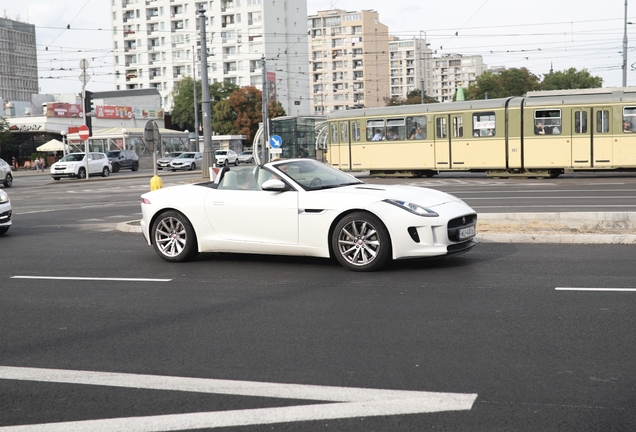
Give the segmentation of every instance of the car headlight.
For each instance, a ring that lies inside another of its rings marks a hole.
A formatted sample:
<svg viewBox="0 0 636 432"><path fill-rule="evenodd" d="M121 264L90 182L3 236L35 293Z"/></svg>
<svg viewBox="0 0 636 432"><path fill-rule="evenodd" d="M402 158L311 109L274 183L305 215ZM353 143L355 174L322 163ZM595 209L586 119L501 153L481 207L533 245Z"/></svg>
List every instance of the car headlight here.
<svg viewBox="0 0 636 432"><path fill-rule="evenodd" d="M9 199L7 193L3 191L0 191L0 203L4 203L9 202Z"/></svg>
<svg viewBox="0 0 636 432"><path fill-rule="evenodd" d="M420 216L427 217L435 217L440 216L436 212L432 210L413 203L401 200L390 199L386 199L383 201L394 205L412 213Z"/></svg>

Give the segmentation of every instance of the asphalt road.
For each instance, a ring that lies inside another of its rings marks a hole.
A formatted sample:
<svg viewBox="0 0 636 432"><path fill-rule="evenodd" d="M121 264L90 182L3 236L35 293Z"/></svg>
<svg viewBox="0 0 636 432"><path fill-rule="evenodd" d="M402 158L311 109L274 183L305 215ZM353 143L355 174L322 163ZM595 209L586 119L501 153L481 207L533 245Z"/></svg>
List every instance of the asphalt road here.
<svg viewBox="0 0 636 432"><path fill-rule="evenodd" d="M208 428L248 431L410 431L431 430L454 431L632 431L636 429L635 258L633 245L547 245L481 244L463 256L440 260L398 262L382 273L364 274L348 272L330 260L300 258L205 254L192 263L169 264L159 259L139 235L115 231L115 223L139 216L139 195L147 186L148 178L116 179L106 181L49 183L45 178L18 179L9 191L15 209L15 224L0 242L0 430L67 431L71 425L89 430L161 430L175 424L183 429ZM616 185L588 179L590 188L628 190L634 185ZM188 175L165 177L164 185L188 181ZM365 392L357 389L409 391L418 393ZM462 184L469 192L485 186ZM545 194L566 189L561 183Z"/></svg>

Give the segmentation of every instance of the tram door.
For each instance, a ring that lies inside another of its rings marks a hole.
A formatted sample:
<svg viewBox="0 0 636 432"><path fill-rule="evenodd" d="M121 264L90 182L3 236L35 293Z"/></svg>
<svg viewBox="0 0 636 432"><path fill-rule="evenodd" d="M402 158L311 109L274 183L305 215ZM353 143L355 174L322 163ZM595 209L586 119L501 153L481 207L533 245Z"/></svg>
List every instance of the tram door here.
<svg viewBox="0 0 636 432"><path fill-rule="evenodd" d="M572 111L572 145L571 147L572 155L571 163L573 168L580 168L591 167L592 161L592 129L591 125L592 121L591 112L592 110L588 108L574 108Z"/></svg>
<svg viewBox="0 0 636 432"><path fill-rule="evenodd" d="M450 136L449 131L450 115L434 115L435 135L434 134L435 145L435 169L447 170L451 168Z"/></svg>
<svg viewBox="0 0 636 432"><path fill-rule="evenodd" d="M339 157L340 165L341 169L348 170L352 169L351 162L351 146L349 130L349 121L338 121L339 144Z"/></svg>
<svg viewBox="0 0 636 432"><path fill-rule="evenodd" d="M594 127L592 132L593 138L592 154L594 167L609 167L614 164L613 157L613 151L614 143L611 131L612 107L603 107L601 108L594 108L593 112L594 122Z"/></svg>

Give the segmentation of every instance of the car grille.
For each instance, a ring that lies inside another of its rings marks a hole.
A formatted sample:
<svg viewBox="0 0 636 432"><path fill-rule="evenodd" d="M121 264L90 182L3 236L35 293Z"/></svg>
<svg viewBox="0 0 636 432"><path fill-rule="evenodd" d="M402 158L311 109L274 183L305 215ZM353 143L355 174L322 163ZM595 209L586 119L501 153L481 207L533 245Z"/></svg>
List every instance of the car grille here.
<svg viewBox="0 0 636 432"><path fill-rule="evenodd" d="M447 226L448 236L449 240L457 242L465 241L473 237L473 236L462 238L460 238L460 230L471 227L476 228L477 216L476 214L470 214L456 218L449 221Z"/></svg>

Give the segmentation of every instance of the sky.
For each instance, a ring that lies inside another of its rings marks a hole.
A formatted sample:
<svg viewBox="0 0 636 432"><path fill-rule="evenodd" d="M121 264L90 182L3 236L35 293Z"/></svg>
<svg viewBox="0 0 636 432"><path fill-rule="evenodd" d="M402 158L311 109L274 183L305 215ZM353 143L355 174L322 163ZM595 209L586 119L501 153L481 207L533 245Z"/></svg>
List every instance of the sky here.
<svg viewBox="0 0 636 432"><path fill-rule="evenodd" d="M436 55L459 53L465 55L482 55L487 66L525 67L540 78L552 68L558 72L573 67L579 70L585 68L593 75L602 77L604 87L622 86L623 41L626 0L607 0L601 3L583 2L579 0L535 0L528 2L505 0L464 0L442 1L414 0L308 0L307 10L310 15L322 10L339 9L354 11L365 9L378 11L381 23L388 26L390 34L399 38L426 37ZM115 90L111 34L112 30L110 0L1 0L0 16L36 24L40 93L77 93L81 91L80 60L89 60L88 72L91 77L86 89L94 91ZM636 0L627 10L627 20L635 23L627 28L628 42L627 85L636 85Z"/></svg>

